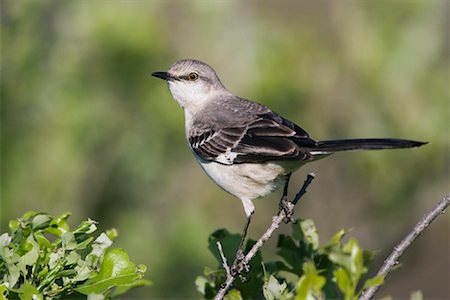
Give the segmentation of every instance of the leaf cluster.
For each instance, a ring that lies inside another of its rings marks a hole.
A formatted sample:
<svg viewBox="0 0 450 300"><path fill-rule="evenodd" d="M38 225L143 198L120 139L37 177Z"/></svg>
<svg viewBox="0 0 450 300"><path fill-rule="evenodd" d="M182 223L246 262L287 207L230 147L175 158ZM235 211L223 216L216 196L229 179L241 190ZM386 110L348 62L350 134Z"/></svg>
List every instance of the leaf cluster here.
<svg viewBox="0 0 450 300"><path fill-rule="evenodd" d="M367 273L369 264L374 256L373 252L362 249L357 240L353 237L344 242L344 238L348 231L340 230L323 246L319 246L319 235L312 219L298 221L292 224L292 235L280 235L277 246L277 259L269 262L263 262L261 252L257 254L250 263L250 272L236 279L232 289L227 294L226 299L233 299L264 298L268 300L277 299L357 299L365 288L383 284L384 277L376 276L363 281L362 277ZM234 252L241 237L237 234L231 234L225 230L218 230L209 237L209 249L218 261L219 266L215 269L205 268L204 275L197 278L196 283L198 291L203 294L205 298L212 298L226 279L226 272L221 268L222 263L220 255L216 247L216 241L220 241L225 255L230 262L234 260ZM253 245L255 241L249 241L246 246L247 250Z"/></svg>
<svg viewBox="0 0 450 300"><path fill-rule="evenodd" d="M24 213L23 217L9 222L10 233L0 234L0 299L68 299L72 298L107 299L123 294L132 287L151 284L148 280L142 279L147 268L143 265L137 266L129 260L128 255L124 250L118 248L110 250L113 240L117 235L117 231L113 229L102 233L95 238L93 234L97 230L96 221L89 219L82 222L71 232L67 220L71 214L66 213L56 217L43 213L30 212Z"/></svg>

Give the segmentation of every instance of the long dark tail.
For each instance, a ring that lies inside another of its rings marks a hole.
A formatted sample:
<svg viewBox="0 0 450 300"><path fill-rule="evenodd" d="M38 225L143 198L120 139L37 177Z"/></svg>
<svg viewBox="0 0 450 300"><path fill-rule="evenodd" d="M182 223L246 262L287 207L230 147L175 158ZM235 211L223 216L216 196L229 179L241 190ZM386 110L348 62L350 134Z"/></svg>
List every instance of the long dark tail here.
<svg viewBox="0 0 450 300"><path fill-rule="evenodd" d="M370 138L368 139L355 139L333 140L320 141L316 142L316 145L311 148L311 154L317 154L315 155L326 154L330 154L336 152L346 151L365 150L393 149L400 148L406 148L419 147L429 142L424 142L409 140L398 139L380 138Z"/></svg>

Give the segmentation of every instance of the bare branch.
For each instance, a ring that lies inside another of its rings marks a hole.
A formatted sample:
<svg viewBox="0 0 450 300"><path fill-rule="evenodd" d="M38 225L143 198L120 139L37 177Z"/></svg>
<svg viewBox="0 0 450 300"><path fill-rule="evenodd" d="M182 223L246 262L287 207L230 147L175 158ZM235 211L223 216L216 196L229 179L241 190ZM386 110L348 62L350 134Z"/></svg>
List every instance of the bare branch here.
<svg viewBox="0 0 450 300"><path fill-rule="evenodd" d="M450 192L442 199L439 202L429 213L425 214L412 230L399 244L395 246L392 252L386 260L378 272L376 276L387 276L388 274L397 263L398 265L398 260L405 251L415 240L430 224L436 217L443 213L445 209L449 206L450 202ZM375 294L380 286L374 286L364 291L364 292L359 299L362 300L368 300L372 298Z"/></svg>
<svg viewBox="0 0 450 300"><path fill-rule="evenodd" d="M245 256L243 260L239 262L236 270L236 274L232 274L227 271L227 279L222 285L214 299L217 300L223 299L226 294L231 287L235 279L245 268L258 251L263 245L272 235L273 233L285 219L289 221L292 214L294 206L298 201L306 192L307 187L310 185L315 176L313 173L309 173L300 191L296 195L291 203L292 204L290 207L291 211L286 212L284 209L280 209L277 215L272 218L272 223L263 235L262 235ZM224 260L223 256L221 260Z"/></svg>
<svg viewBox="0 0 450 300"><path fill-rule="evenodd" d="M227 276L231 276L231 272L229 266L228 267L226 256L224 254L222 246L219 240L218 242L217 240L216 244L220 254L222 261L222 265L226 272Z"/></svg>

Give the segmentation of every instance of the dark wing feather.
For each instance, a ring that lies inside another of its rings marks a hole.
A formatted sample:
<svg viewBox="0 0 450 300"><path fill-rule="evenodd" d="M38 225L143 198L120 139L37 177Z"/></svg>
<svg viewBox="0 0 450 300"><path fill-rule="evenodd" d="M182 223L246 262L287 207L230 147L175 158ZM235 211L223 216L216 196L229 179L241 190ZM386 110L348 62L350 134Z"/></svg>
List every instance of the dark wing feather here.
<svg viewBox="0 0 450 300"><path fill-rule="evenodd" d="M240 126L223 128L216 130L207 130L195 134L189 138L190 145L194 152L202 159L208 161L214 161L225 164L263 162L277 160L302 159L308 159L310 156L307 149L315 145L315 141L310 138L306 131L293 123L272 112L258 115L250 121Z"/></svg>

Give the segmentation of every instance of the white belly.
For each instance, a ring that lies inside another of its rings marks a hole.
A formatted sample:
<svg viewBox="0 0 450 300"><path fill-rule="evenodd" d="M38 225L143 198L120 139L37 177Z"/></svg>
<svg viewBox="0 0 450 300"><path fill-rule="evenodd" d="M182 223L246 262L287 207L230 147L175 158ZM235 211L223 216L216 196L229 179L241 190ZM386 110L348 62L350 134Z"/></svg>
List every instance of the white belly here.
<svg viewBox="0 0 450 300"><path fill-rule="evenodd" d="M275 163L255 164L248 163L229 165L225 165L213 162L200 162L201 166L211 179L222 188L229 193L241 199L251 200L265 196L272 192L285 182L285 176L288 172L280 165Z"/></svg>
<svg viewBox="0 0 450 300"><path fill-rule="evenodd" d="M305 161L299 161L255 163L246 163L226 165L215 162L206 162L194 154L201 166L210 178L218 185L227 192L239 198L242 202L247 216L250 216L254 212L254 207L252 200L258 198L263 197L274 191L279 187L284 185L287 179L286 175L298 169Z"/></svg>

